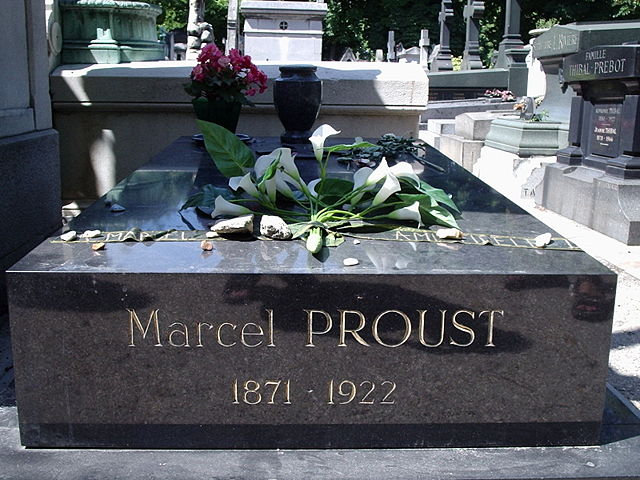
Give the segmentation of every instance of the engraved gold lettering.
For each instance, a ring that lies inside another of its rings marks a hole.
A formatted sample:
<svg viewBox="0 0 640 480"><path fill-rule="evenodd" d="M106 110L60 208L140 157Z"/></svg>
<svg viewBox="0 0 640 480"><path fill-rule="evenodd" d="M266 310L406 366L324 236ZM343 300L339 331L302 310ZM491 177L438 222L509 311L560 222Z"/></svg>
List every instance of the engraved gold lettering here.
<svg viewBox="0 0 640 480"><path fill-rule="evenodd" d="M475 317L475 312L467 310L459 310L454 313L452 317L452 323L455 328L468 334L470 338L467 343L457 343L454 339L450 337L450 344L457 346L464 347L468 347L474 342L475 338L475 334L472 328L468 326L462 324L457 321L457 317L461 314L468 314L473 320Z"/></svg>
<svg viewBox="0 0 640 480"><path fill-rule="evenodd" d="M374 320L372 326L372 332L375 339L380 345L391 348L395 348L400 346L407 341L411 334L411 322L408 316L404 312L397 310L388 310L378 315ZM391 313L395 313L401 316L405 323L405 331L404 335L402 339L399 343L395 344L388 344L382 341L379 335L378 328L379 323L382 318L386 315Z"/></svg>
<svg viewBox="0 0 640 480"><path fill-rule="evenodd" d="M354 310L339 310L340 316L340 343L337 345L340 347L346 347L345 338L347 332L351 334L355 339L359 343L365 346L369 346L367 343L357 332L361 330L365 327L366 321L365 316L360 311ZM346 318L347 314L353 314L359 317L358 327L354 329L346 329Z"/></svg>
<svg viewBox="0 0 640 480"><path fill-rule="evenodd" d="M220 324L217 330L217 343L222 346L225 347L232 347L238 343L234 341L233 343L229 344L225 344L222 340L221 335L221 331L223 327L227 326L231 327L232 331L236 329L236 325L226 322Z"/></svg>
<svg viewBox="0 0 640 480"><path fill-rule="evenodd" d="M213 325L203 322L198 322L197 327L197 342L196 347L203 347L202 340L202 326L207 326L209 330L213 328Z"/></svg>
<svg viewBox="0 0 640 480"><path fill-rule="evenodd" d="M273 326L274 322L274 314L272 309L266 309L266 310L268 317L267 321L268 323L268 336L269 342L266 347L275 347L274 340L274 330Z"/></svg>
<svg viewBox="0 0 640 480"><path fill-rule="evenodd" d="M331 330L332 326L332 319L330 315L326 312L321 310L304 310L307 314L307 320L308 324L307 335L307 340L306 347L316 347L313 343L313 335L322 335L327 333ZM321 331L317 331L313 330L313 315L317 313L322 314L325 318L325 329Z"/></svg>
<svg viewBox="0 0 640 480"><path fill-rule="evenodd" d="M264 336L263 330L259 325L250 322L245 324L242 328L241 333L241 342L245 347L253 348L262 345L262 340L254 344L250 344L246 342L245 336ZM255 327L257 331L250 332L252 331L247 331L247 327Z"/></svg>
<svg viewBox="0 0 640 480"><path fill-rule="evenodd" d="M492 310L490 311L483 311L477 316L480 317L487 312L489 314L487 334L487 343L484 345L487 347L495 347L495 344L493 343L494 321L494 315L497 314L504 316L504 311L500 310Z"/></svg>
<svg viewBox="0 0 640 480"><path fill-rule="evenodd" d="M437 344L430 344L426 343L425 338L425 316L427 312L426 310L418 310L419 316L419 341L422 345L426 347L433 348L441 346L444 340L445 328L445 324L446 310L440 310L441 316L440 314L441 319L440 338Z"/></svg>
<svg viewBox="0 0 640 480"><path fill-rule="evenodd" d="M144 329L134 309L126 309L130 314L129 320L130 324L130 338L129 347L135 347L134 336L135 331L134 326L141 332L143 341L149 332L150 327L153 323L153 329L154 337L156 342L154 346L162 347L163 346L160 339L160 333L158 321L158 315L159 309L152 310L145 328Z"/></svg>
<svg viewBox="0 0 640 480"><path fill-rule="evenodd" d="M168 336L168 341L171 346L178 347L190 347L189 341L189 337L188 328L184 323L180 322L175 322L168 326L171 328L177 326L182 327L173 330L172 329ZM174 334L182 335L183 343L174 343L173 338Z"/></svg>

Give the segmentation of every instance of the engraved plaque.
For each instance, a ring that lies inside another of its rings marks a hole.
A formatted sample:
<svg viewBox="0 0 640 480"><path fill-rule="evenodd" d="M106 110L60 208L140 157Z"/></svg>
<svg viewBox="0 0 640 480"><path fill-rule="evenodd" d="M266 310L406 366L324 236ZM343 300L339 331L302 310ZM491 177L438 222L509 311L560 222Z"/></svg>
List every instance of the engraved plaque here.
<svg viewBox="0 0 640 480"><path fill-rule="evenodd" d="M622 104L602 103L594 104L592 115L592 128L590 138L591 153L612 158L620 155L620 132L622 112Z"/></svg>

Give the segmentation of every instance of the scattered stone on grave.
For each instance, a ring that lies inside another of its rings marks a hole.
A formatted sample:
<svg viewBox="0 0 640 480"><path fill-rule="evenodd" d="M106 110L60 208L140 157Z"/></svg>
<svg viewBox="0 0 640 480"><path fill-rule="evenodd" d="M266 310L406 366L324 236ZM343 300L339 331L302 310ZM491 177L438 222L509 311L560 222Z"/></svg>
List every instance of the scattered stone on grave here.
<svg viewBox="0 0 640 480"><path fill-rule="evenodd" d="M217 222L212 228L213 231L219 234L232 234L253 233L253 225L254 215L245 215L242 216Z"/></svg>
<svg viewBox="0 0 640 480"><path fill-rule="evenodd" d="M213 231L208 231L210 232L206 232L205 236L208 238L214 238L219 237L218 233Z"/></svg>
<svg viewBox="0 0 640 480"><path fill-rule="evenodd" d="M205 240L203 240L200 244L201 249L204 251L212 251L214 247L213 243L209 241Z"/></svg>
<svg viewBox="0 0 640 480"><path fill-rule="evenodd" d="M551 243L551 233L546 233L538 236L534 239L535 243L536 248L543 248Z"/></svg>
<svg viewBox="0 0 640 480"><path fill-rule="evenodd" d="M117 213L125 211L126 209L125 207L119 204L115 203L113 203L110 208L110 211L114 213Z"/></svg>
<svg viewBox="0 0 640 480"><path fill-rule="evenodd" d="M362 242L358 239L354 239L353 242L354 245L358 245Z"/></svg>
<svg viewBox="0 0 640 480"><path fill-rule="evenodd" d="M95 238L101 235L102 234L101 230L85 230L83 234L82 233L81 238Z"/></svg>
<svg viewBox="0 0 640 480"><path fill-rule="evenodd" d="M277 240L287 240L291 239L292 235L291 229L281 217L269 215L263 215L260 220L260 234L266 237Z"/></svg>
<svg viewBox="0 0 640 480"><path fill-rule="evenodd" d="M459 229L455 228L445 228L436 230L436 236L441 239L460 239L464 237L463 233Z"/></svg>
<svg viewBox="0 0 640 480"><path fill-rule="evenodd" d="M104 242L99 242L91 245L91 249L94 251L97 251L105 249L106 245L106 243Z"/></svg>
<svg viewBox="0 0 640 480"><path fill-rule="evenodd" d="M70 230L60 236L60 239L66 242L71 241L77 239L77 232L73 230Z"/></svg>
<svg viewBox="0 0 640 480"><path fill-rule="evenodd" d="M359 264L360 263L358 259L351 257L347 258L346 257L343 261L343 264L346 266L355 266Z"/></svg>

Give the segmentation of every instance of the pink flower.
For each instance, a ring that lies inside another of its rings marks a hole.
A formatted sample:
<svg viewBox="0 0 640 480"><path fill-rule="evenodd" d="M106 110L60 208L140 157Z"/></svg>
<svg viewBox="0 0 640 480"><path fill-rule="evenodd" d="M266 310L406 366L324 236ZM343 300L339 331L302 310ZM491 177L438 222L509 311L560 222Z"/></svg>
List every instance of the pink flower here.
<svg viewBox="0 0 640 480"><path fill-rule="evenodd" d="M205 77L205 73L204 69L201 64L197 64L192 71L192 72L191 76L193 80L200 82L204 81Z"/></svg>
<svg viewBox="0 0 640 480"><path fill-rule="evenodd" d="M218 65L223 68L225 68L229 66L231 62L229 58L230 57L222 56L217 61Z"/></svg>

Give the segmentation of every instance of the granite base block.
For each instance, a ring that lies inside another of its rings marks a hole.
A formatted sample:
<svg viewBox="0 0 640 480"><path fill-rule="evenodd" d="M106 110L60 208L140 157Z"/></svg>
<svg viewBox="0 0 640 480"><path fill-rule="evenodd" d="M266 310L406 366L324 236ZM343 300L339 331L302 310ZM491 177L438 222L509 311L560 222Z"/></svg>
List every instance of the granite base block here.
<svg viewBox="0 0 640 480"><path fill-rule="evenodd" d="M603 171L583 166L571 166L560 164L551 164L546 166L544 177L544 188L541 202L542 206L622 242L628 245L640 245L640 180L616 178L605 174Z"/></svg>
<svg viewBox="0 0 640 480"><path fill-rule="evenodd" d="M184 450L50 449L24 448L20 446L16 407L0 407L0 463L3 467L1 477L15 480L52 479L51 471L67 480L85 480L89 478L107 478L121 480L148 478L159 480L179 478L183 480L210 478L298 479L303 478L336 479L341 478L364 479L448 478L455 480L513 480L577 478L587 480L640 478L640 464L636 461L640 450L640 415L615 389L609 388L603 419L603 428L598 447L527 447L343 450L339 449L317 450Z"/></svg>

